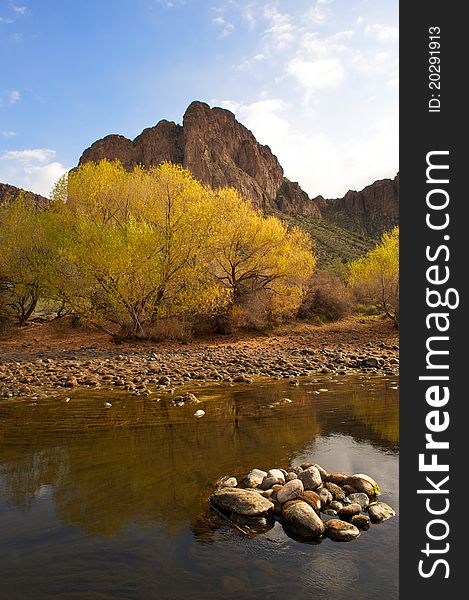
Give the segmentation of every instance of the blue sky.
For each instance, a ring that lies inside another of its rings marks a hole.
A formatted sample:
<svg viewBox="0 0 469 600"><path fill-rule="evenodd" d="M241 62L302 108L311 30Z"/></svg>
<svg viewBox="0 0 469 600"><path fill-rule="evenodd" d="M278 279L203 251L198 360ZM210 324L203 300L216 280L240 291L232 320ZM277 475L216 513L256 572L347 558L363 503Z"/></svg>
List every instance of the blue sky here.
<svg viewBox="0 0 469 600"><path fill-rule="evenodd" d="M0 0L0 180L47 195L56 179L69 167L75 166L83 150L95 140L110 133L120 133L131 138L163 118L181 123L185 107L195 99L231 109L279 158L287 177L298 182L312 196L340 197L349 189L360 189L378 178L393 177L398 169L398 0L10 0Z"/></svg>

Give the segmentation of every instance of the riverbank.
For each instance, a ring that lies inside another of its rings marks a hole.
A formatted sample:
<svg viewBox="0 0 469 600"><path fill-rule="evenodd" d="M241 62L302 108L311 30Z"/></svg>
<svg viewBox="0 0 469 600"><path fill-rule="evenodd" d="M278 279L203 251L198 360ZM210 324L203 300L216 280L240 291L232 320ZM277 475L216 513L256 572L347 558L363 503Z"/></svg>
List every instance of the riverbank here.
<svg viewBox="0 0 469 600"><path fill-rule="evenodd" d="M289 379L294 386L297 378L325 373L344 375L362 370L372 373L397 374L399 363L398 333L390 322L375 318L355 319L319 326L302 323L279 327L266 333L238 333L234 335L198 338L189 343L171 341L161 342L127 342L116 345L106 335L93 331L72 328L67 320L57 320L16 330L8 339L0 339L0 398L29 397L45 397L57 392L82 386L124 389L140 394L150 394L156 389L172 393L190 382L233 381L247 384L258 378Z"/></svg>

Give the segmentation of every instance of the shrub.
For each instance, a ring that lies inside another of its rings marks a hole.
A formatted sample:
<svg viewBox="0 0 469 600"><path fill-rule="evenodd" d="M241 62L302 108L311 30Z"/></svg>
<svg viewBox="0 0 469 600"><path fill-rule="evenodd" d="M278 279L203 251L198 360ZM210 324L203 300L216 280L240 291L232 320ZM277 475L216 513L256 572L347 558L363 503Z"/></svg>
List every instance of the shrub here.
<svg viewBox="0 0 469 600"><path fill-rule="evenodd" d="M345 317L351 313L353 309L353 296L351 291L339 277L329 271L323 270L317 270L311 278L306 295L298 311L298 317L302 319L315 320L322 322L327 321L335 321Z"/></svg>

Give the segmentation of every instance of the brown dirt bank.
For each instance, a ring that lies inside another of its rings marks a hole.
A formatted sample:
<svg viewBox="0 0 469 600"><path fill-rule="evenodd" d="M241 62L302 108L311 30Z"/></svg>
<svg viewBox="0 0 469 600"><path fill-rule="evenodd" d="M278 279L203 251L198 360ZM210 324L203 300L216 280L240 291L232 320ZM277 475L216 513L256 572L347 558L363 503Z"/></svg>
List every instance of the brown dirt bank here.
<svg viewBox="0 0 469 600"><path fill-rule="evenodd" d="M266 333L245 333L227 336L197 338L189 344L171 341L161 342L127 342L116 345L106 335L92 331L71 328L67 320L57 320L41 324L33 324L21 330L15 330L8 339L0 339L0 398L50 394L50 390L84 386L120 387L141 393L149 393L153 387L160 385L162 376L171 379L165 383L165 389L179 386L191 381L229 381L262 377L279 378L293 378L329 372L344 374L360 369L397 375L398 365L398 333L388 321L374 318L362 319L350 319L336 323L320 326L297 324L279 327Z"/></svg>

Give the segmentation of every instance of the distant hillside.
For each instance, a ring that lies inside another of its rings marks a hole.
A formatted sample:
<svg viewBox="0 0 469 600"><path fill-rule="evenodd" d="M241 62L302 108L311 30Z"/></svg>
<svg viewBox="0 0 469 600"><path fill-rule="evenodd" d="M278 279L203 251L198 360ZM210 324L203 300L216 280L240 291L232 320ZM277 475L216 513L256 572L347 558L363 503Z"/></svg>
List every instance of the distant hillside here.
<svg viewBox="0 0 469 600"><path fill-rule="evenodd" d="M0 182L0 204L6 202L10 202L14 200L21 194L25 194L25 196L33 201L38 210L42 210L46 209L49 205L49 199L41 195L28 191L22 189L12 185Z"/></svg>
<svg viewBox="0 0 469 600"><path fill-rule="evenodd" d="M301 228L310 234L316 245L316 251L318 255L318 268L333 270L340 275L346 263L363 255L375 246L376 240L370 236L358 234L354 232L341 227L324 219L312 216L296 216L276 213L277 216L285 220L290 224Z"/></svg>

